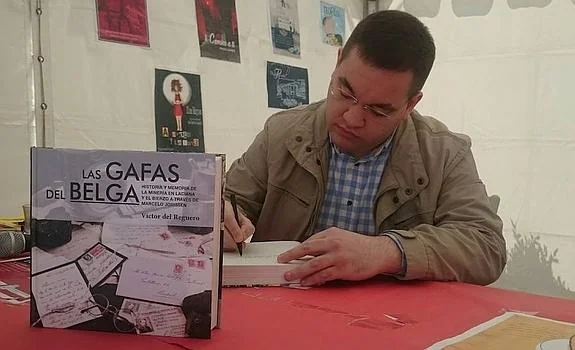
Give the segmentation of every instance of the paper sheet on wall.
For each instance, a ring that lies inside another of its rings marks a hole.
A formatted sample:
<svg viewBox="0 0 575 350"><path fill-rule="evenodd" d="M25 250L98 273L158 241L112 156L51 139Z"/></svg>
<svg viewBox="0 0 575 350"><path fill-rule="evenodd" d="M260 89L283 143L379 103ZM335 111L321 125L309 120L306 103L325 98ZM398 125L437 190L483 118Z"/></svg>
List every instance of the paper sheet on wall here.
<svg viewBox="0 0 575 350"><path fill-rule="evenodd" d="M296 58L300 58L300 41L299 18L297 0L269 0L270 22L272 43L274 53Z"/></svg>
<svg viewBox="0 0 575 350"><path fill-rule="evenodd" d="M429 350L444 349L473 350L485 349L496 350L518 349L549 350L559 349L570 350L569 343L571 338L575 336L575 324L557 321L529 315L509 312L479 325L458 336L439 342L428 348ZM565 347L556 348L548 344L558 344Z"/></svg>
<svg viewBox="0 0 575 350"><path fill-rule="evenodd" d="M97 9L97 16L98 36L100 40L103 40L149 47L148 18L146 0L130 0L126 1L118 0L95 0Z"/></svg>

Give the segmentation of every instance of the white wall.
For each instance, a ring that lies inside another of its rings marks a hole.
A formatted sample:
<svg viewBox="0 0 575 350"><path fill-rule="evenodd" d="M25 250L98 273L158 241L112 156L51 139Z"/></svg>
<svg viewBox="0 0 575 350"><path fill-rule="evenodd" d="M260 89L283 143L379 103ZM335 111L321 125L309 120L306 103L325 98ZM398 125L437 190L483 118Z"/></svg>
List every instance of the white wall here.
<svg viewBox="0 0 575 350"><path fill-rule="evenodd" d="M518 224L517 229L521 235L539 235L541 244L547 246L549 255L557 248L558 263L553 264L554 275L565 281L571 290L575 292L575 227L573 223L573 202L575 195L575 129L573 86L575 79L575 3L569 1L553 0L548 6L510 9L506 1L493 1L493 7L487 15L474 17L457 17L452 10L452 1L442 1L439 13L435 18L421 18L430 28L436 39L438 50L437 62L426 88L419 111L435 115L454 129L469 134L473 140L473 149L480 172L490 192L501 195L500 215L504 221L504 230L510 251L514 247L511 220ZM533 290L542 282L540 277L534 277L534 267L530 265L523 268Z"/></svg>
<svg viewBox="0 0 575 350"><path fill-rule="evenodd" d="M0 89L0 216L11 216L22 215L22 206L27 200L29 189L28 180L29 164L28 149L30 145L33 95L28 85L32 83L31 69L32 61L29 52L31 48L29 12L25 1L17 0L5 0L0 3L0 74L2 81Z"/></svg>

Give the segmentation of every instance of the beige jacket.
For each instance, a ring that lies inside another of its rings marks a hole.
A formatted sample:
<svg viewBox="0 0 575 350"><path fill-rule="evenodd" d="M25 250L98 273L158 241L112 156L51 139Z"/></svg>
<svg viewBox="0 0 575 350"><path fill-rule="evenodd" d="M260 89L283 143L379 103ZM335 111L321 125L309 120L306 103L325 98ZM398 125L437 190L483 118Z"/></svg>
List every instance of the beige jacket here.
<svg viewBox="0 0 575 350"><path fill-rule="evenodd" d="M502 232L502 221L491 208L484 184L479 177L471 150L471 143L469 137L451 132L439 121L413 112L397 130L393 142L393 148L379 187L374 214L379 233L391 229L403 246L406 255L407 271L403 279L455 280L479 284L489 284L498 278L506 264L506 247ZM238 205L255 226L254 241L278 240L304 240L312 235L324 198L328 169L329 146L324 103L320 101L314 104L280 112L270 117L247 151L231 165L226 178L226 195L232 192L237 195Z"/></svg>

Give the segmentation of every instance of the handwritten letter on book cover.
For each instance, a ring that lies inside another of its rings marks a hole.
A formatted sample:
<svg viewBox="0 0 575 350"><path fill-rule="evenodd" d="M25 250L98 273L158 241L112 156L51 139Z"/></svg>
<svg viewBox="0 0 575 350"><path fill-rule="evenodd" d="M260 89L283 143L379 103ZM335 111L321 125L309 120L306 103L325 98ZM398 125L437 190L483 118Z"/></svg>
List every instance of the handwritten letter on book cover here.
<svg viewBox="0 0 575 350"><path fill-rule="evenodd" d="M151 335L210 338L211 330L218 324L219 285L217 275L221 264L220 237L223 160L219 156L207 154L55 149L34 148L32 154L32 214L33 222L31 323L34 327L68 328Z"/></svg>

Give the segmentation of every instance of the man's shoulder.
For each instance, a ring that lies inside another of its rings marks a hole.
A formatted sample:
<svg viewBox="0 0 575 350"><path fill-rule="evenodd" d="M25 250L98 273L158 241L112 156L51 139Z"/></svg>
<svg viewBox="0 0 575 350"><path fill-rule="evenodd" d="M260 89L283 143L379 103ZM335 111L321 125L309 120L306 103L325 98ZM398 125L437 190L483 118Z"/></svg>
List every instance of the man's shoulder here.
<svg viewBox="0 0 575 350"><path fill-rule="evenodd" d="M467 149L471 147L472 140L468 135L450 130L448 126L444 123L432 116L427 115L423 115L416 111L412 111L411 117L419 139L425 143L429 140L429 144L449 146L454 147L458 146Z"/></svg>
<svg viewBox="0 0 575 350"><path fill-rule="evenodd" d="M312 121L321 105L322 105L322 101L306 105L302 105L278 112L273 114L266 120L265 125L269 132L285 132L289 131L294 127L302 124L307 121Z"/></svg>

